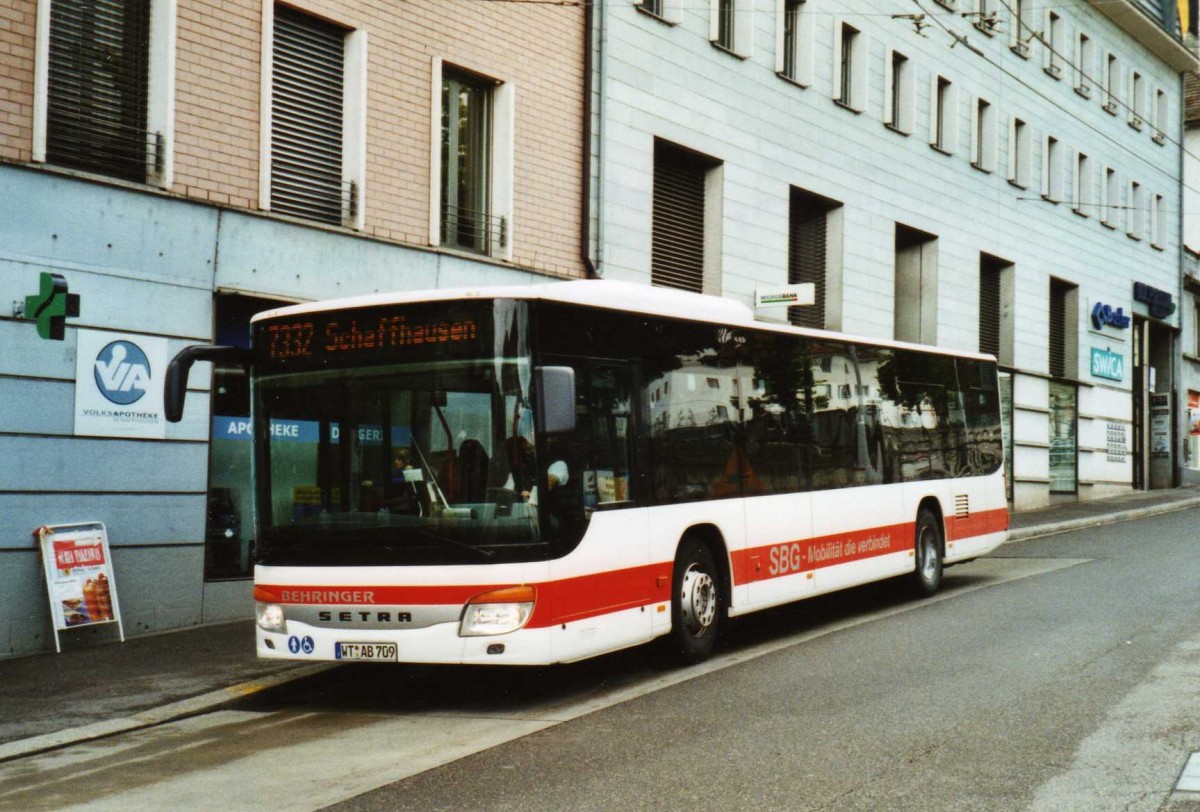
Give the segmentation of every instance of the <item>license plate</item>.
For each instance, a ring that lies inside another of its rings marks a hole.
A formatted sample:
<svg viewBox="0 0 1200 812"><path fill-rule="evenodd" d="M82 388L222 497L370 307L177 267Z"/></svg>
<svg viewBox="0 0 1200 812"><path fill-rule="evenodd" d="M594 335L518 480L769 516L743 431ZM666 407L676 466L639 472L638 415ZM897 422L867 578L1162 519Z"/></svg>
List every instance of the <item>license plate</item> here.
<svg viewBox="0 0 1200 812"><path fill-rule="evenodd" d="M369 661L398 661L397 647L396 643L360 643L342 642L335 644L335 659L340 660Z"/></svg>

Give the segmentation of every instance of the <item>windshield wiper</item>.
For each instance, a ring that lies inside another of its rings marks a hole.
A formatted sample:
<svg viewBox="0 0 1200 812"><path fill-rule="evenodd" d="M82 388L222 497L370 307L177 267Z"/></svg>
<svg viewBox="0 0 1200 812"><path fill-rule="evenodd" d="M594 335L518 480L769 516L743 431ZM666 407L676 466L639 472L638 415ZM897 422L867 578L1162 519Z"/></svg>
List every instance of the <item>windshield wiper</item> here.
<svg viewBox="0 0 1200 812"><path fill-rule="evenodd" d="M437 532L431 529L417 526L410 529L426 537L468 550L485 558L490 559L494 557L494 552L476 547L454 538Z"/></svg>

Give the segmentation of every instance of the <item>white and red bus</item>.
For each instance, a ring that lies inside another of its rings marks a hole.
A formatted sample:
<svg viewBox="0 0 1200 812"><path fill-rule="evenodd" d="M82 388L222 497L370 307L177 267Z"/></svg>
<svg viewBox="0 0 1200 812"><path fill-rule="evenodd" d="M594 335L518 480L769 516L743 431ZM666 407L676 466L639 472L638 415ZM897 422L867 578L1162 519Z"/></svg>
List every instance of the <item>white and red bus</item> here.
<svg viewBox="0 0 1200 812"><path fill-rule="evenodd" d="M167 386L168 418L179 420L188 368L194 360L239 361L250 369L255 440L257 652L267 658L494 664L550 664L577 660L667 636L673 652L688 662L707 657L726 618L885 578L906 577L919 595L936 591L946 566L989 553L1002 542L1008 525L996 363L991 357L756 322L750 310L731 300L605 280L514 287L379 295L280 308L252 319L252 349L188 347L172 363Z"/></svg>

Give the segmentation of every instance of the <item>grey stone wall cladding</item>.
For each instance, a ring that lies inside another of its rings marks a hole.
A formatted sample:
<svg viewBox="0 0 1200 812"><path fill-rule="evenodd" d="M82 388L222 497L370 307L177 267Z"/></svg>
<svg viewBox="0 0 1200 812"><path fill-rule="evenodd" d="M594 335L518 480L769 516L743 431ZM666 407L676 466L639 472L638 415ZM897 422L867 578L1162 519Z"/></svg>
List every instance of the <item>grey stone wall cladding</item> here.
<svg viewBox="0 0 1200 812"><path fill-rule="evenodd" d="M41 271L61 272L82 299L80 318L70 320L64 342L40 340L31 322L0 315L0 347L17 349L0 354L0 656L54 650L44 580L31 531L39 525L101 520L108 528L126 634L131 635L252 616L249 582L203 582L209 417L207 365L192 369L184 421L169 426L166 441L74 436L75 347L79 328L168 337L170 352L212 339L213 293L220 287L295 301L404 288L527 283L545 278L531 273L325 231L57 175L0 164L0 300L14 302L36 292ZM116 640L103 628L67 632L64 646Z"/></svg>

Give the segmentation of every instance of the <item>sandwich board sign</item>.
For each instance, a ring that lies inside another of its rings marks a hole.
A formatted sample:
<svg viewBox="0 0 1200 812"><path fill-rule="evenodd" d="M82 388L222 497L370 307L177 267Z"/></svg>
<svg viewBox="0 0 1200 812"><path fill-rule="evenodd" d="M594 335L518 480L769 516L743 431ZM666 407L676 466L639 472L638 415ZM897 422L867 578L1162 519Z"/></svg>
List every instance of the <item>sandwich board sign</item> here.
<svg viewBox="0 0 1200 812"><path fill-rule="evenodd" d="M115 622L122 642L124 637L110 551L104 523L92 522L66 525L47 525L33 531L39 542L55 636L56 651L61 653L60 631L92 625Z"/></svg>

